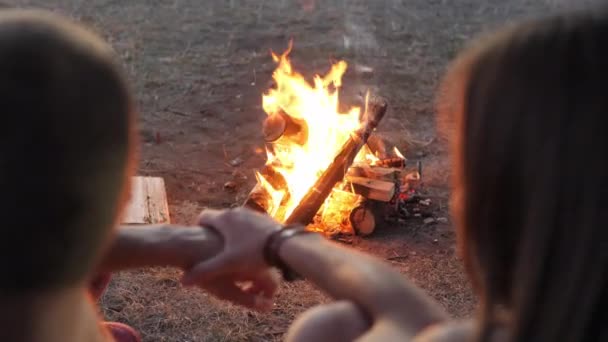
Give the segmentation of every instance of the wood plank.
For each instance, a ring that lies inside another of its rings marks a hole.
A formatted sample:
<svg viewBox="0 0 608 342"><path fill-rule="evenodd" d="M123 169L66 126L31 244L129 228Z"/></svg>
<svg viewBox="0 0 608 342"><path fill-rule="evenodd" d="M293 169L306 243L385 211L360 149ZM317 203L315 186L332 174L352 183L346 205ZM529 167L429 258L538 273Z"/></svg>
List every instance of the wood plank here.
<svg viewBox="0 0 608 342"><path fill-rule="evenodd" d="M364 165L357 165L359 166L354 166L349 169L348 174L349 176L362 177L381 180L394 182L400 179L402 171L402 169L398 168L393 168L376 166Z"/></svg>
<svg viewBox="0 0 608 342"><path fill-rule="evenodd" d="M127 205L125 212L121 221L122 224L153 224L170 223L170 218L167 198L164 179L159 177L147 177L137 176L132 178L132 183L131 198Z"/></svg>
<svg viewBox="0 0 608 342"><path fill-rule="evenodd" d="M379 180L362 177L356 177L348 176L347 180L352 186L354 192L366 198L379 201L388 202L394 197L396 190L395 183L392 182Z"/></svg>

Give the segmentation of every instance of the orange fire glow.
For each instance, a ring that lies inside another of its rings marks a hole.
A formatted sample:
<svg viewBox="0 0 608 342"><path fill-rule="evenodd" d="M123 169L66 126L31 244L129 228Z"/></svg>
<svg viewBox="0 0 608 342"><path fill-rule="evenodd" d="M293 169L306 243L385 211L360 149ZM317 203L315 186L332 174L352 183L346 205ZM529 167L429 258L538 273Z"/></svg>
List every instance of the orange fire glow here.
<svg viewBox="0 0 608 342"><path fill-rule="evenodd" d="M272 142L271 148L267 148L267 164L284 177L286 188L275 189L260 173L256 174L258 181L272 196L272 209L268 214L283 222L299 203L325 169L331 164L339 150L350 136L360 127L361 107L353 107L346 112L339 112L339 89L342 84L341 79L347 68L346 61L340 61L332 65L330 70L325 76L315 75L312 85L299 73L293 69L288 56L291 50L291 43L288 50L281 55L271 54L278 66L272 75L276 85L263 96L263 109L269 116L282 114L287 115L289 119L302 124L303 130L297 139L292 136L284 135ZM358 196L353 194L331 194L320 212L324 217L340 211L340 206L353 206ZM366 147L357 155L357 160L370 162L377 159Z"/></svg>

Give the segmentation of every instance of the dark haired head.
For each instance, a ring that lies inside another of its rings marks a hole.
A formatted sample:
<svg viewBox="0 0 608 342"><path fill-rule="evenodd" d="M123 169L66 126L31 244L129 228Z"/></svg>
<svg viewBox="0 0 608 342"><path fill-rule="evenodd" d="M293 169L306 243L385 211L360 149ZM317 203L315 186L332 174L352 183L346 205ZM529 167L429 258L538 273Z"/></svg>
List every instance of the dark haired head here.
<svg viewBox="0 0 608 342"><path fill-rule="evenodd" d="M11 10L0 12L0 107L2 111L0 141L0 214L2 218L0 245L0 266L4 274L0 287L0 293L7 294L44 290L77 285L88 274L117 217L120 197L126 184L126 166L133 143L131 133L133 108L128 88L109 48L99 38L62 18L47 13Z"/></svg>
<svg viewBox="0 0 608 342"><path fill-rule="evenodd" d="M514 341L598 341L608 339L608 214L608 100L605 86L608 79L608 16L574 15L540 20L513 27L484 40L460 57L445 80L440 110L443 120L454 124L454 213L457 220L460 247L468 270L481 299L483 319L482 339L488 338L494 324L504 324Z"/></svg>

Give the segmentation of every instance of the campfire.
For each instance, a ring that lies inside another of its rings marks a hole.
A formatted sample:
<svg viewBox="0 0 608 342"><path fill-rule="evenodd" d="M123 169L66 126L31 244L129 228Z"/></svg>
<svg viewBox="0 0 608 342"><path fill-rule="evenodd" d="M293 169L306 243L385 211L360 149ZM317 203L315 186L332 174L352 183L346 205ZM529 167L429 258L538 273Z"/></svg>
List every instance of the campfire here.
<svg viewBox="0 0 608 342"><path fill-rule="evenodd" d="M263 109L268 115L263 124L267 161L264 167L256 173L257 183L245 202L245 206L267 213L280 222L307 224L309 228L331 235L340 233L368 235L373 231L379 219L403 215L403 204L415 194L415 185L420 179L420 170L406 172L406 160L396 147L388 154L383 142L372 134L386 113L388 103L379 97L367 94L361 106L354 106L345 112L340 112L339 92L347 65L345 61L336 62L325 76L314 76L313 83L309 83L302 75L294 70L289 59L292 44L282 55L272 54L273 59L278 65L272 76L275 84L263 97Z"/></svg>

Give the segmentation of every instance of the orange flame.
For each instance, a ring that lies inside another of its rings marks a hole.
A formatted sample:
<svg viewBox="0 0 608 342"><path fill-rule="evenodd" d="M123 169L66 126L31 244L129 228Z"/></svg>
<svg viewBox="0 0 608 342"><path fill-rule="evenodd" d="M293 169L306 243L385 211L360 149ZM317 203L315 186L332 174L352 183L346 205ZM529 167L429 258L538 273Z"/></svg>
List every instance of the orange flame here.
<svg viewBox="0 0 608 342"><path fill-rule="evenodd" d="M400 158L405 160L406 159L402 153L401 153L397 147L394 147L393 151L396 156Z"/></svg>
<svg viewBox="0 0 608 342"><path fill-rule="evenodd" d="M364 145L359 153L355 159L356 164L357 163L362 163L371 165L375 165L380 159L373 153L367 145Z"/></svg>
<svg viewBox="0 0 608 342"><path fill-rule="evenodd" d="M274 209L270 214L280 221L288 217L325 169L331 164L339 150L351 134L360 127L359 119L361 111L360 107L353 107L345 113L339 111L339 89L342 84L341 79L347 68L347 64L344 60L333 64L329 72L324 76L316 75L311 85L300 73L294 71L288 57L292 47L291 41L289 47L282 55L271 54L278 66L272 75L276 86L263 95L263 109L268 115L285 114L289 117L304 123L307 135L305 141L295 141L284 135L272 143L272 149L268 149L267 163L284 177L287 189L275 189L258 174L258 181L272 196L273 205L280 203L281 210ZM373 155L367 150L361 152L357 159L365 160L367 155Z"/></svg>

